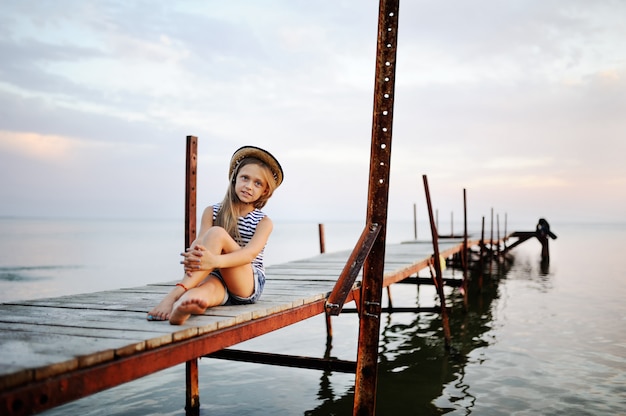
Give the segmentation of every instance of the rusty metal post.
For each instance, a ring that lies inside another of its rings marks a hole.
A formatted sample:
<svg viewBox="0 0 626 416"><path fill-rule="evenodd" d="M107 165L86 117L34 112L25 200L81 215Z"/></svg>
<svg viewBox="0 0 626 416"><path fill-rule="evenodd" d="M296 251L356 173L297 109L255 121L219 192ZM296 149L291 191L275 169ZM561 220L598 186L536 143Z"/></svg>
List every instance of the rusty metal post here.
<svg viewBox="0 0 626 416"><path fill-rule="evenodd" d="M485 218L483 215L482 218L481 235L480 246L479 269L479 287L482 291L483 281L484 267L485 245L485 240L484 242L485 234Z"/></svg>
<svg viewBox="0 0 626 416"><path fill-rule="evenodd" d="M508 215L505 211L504 228L504 234L503 249L506 253L507 249L507 244L508 238L507 233L508 219Z"/></svg>
<svg viewBox="0 0 626 416"><path fill-rule="evenodd" d="M318 227L319 245L321 254L325 254L325 239L324 224L320 223L319 222ZM330 341L333 335L331 317L329 313L325 313L325 319L327 335L327 346L330 347Z"/></svg>
<svg viewBox="0 0 626 416"><path fill-rule="evenodd" d="M491 216L490 245L490 249L489 254L490 252L489 269L489 273L490 279L492 276L492 269L494 254L493 244L494 238L494 229L493 222L494 224L493 208L491 208Z"/></svg>
<svg viewBox="0 0 626 416"><path fill-rule="evenodd" d="M454 238L454 215L452 210L451 213L451 233L450 237L453 238Z"/></svg>
<svg viewBox="0 0 626 416"><path fill-rule="evenodd" d="M469 260L468 245L467 215L467 205L466 190L464 187L463 192L463 209L464 223L463 246L462 256L463 278L464 302L465 309L467 309L469 301L468 298L468 264Z"/></svg>
<svg viewBox="0 0 626 416"><path fill-rule="evenodd" d="M542 250L541 254L542 260L544 260L549 259L550 255L549 254L549 241L547 237L545 236L541 236L537 237L540 242L542 246Z"/></svg>
<svg viewBox="0 0 626 416"><path fill-rule="evenodd" d="M497 214L496 217L497 237L497 255L499 259L501 254L500 250L501 246L500 227L499 218L499 214Z"/></svg>
<svg viewBox="0 0 626 416"><path fill-rule="evenodd" d="M550 224L543 218L541 218L538 223L536 227L535 235L542 245L542 262L546 262L549 261L549 241L548 237L555 239L558 237L550 230Z"/></svg>
<svg viewBox="0 0 626 416"><path fill-rule="evenodd" d="M423 179L427 202L431 228L432 240L434 254L433 255L433 263L435 271L435 282L441 305L441 314L446 350L449 350L451 345L451 336L444 292L442 273L438 243L438 231L433 218L432 205L428 185L427 176L423 174Z"/></svg>
<svg viewBox="0 0 626 416"><path fill-rule="evenodd" d="M194 136L187 136L186 151L186 174L185 197L185 249L189 247L196 237L196 203L197 165L197 151L198 139Z"/></svg>
<svg viewBox="0 0 626 416"><path fill-rule="evenodd" d="M413 205L413 213L414 231L414 238L416 241L418 237L417 228L417 210L415 202Z"/></svg>
<svg viewBox="0 0 626 416"><path fill-rule="evenodd" d="M186 176L185 199L185 249L189 247L196 237L197 228L196 217L197 212L196 201L197 191L196 187L197 181L197 149L198 139L194 136L187 136L186 155ZM186 415L198 415L200 409L199 392L198 369L198 358L186 362L186 406L185 404Z"/></svg>
<svg viewBox="0 0 626 416"><path fill-rule="evenodd" d="M374 223L380 225L380 231L365 262L361 290L358 350L353 415L371 415L375 414L378 361L379 336L386 233L389 189L394 96L398 23L399 0L380 0L379 5L375 81L369 180L367 218L368 223Z"/></svg>
<svg viewBox="0 0 626 416"><path fill-rule="evenodd" d="M318 226L319 240L320 252L321 254L325 253L325 239L324 224L319 223Z"/></svg>
<svg viewBox="0 0 626 416"><path fill-rule="evenodd" d="M464 187L463 192L463 208L464 223L463 246L463 255L462 259L463 269L466 274L468 270L469 257L468 248L468 237L467 214L467 203L466 190Z"/></svg>

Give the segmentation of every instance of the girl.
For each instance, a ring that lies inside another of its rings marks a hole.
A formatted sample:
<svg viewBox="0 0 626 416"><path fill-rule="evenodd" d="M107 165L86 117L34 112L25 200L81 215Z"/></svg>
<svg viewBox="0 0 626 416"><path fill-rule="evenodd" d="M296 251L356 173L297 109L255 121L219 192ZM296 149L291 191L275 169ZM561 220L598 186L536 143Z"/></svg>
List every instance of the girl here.
<svg viewBox="0 0 626 416"><path fill-rule="evenodd" d="M229 175L230 183L223 201L213 206L207 207L202 216L200 230L196 239L182 256L185 272L184 277L161 302L148 313L147 320L167 320L174 325L181 325L191 314L203 314L208 307L229 304L246 304L256 302L261 295L265 282L263 259L264 249L273 227L272 221L261 210L283 180L283 171L279 163L268 151L252 146L244 146L236 151L231 158Z"/></svg>

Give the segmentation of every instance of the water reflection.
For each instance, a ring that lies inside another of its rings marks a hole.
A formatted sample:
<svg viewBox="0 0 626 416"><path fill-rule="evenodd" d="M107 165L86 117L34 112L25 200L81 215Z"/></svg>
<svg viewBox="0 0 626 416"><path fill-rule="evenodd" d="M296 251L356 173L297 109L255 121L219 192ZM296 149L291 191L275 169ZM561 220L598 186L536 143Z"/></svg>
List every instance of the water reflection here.
<svg viewBox="0 0 626 416"><path fill-rule="evenodd" d="M438 313L404 313L384 314L381 330L376 412L381 415L400 414L441 415L454 411L469 415L476 400L465 378L464 370L471 353L486 347L494 341L491 332L493 319L492 312L492 303L498 296L498 280L504 276L510 263L492 264L492 278L484 280L482 288L478 287L478 276L474 276L466 297L458 288L449 295L447 301L451 309L449 317L452 336L452 347L450 352L445 351L442 323ZM337 398L333 390L329 373L325 373L320 380L319 398L322 403L314 409L307 411L305 415L351 414L355 392L352 388Z"/></svg>
<svg viewBox="0 0 626 416"><path fill-rule="evenodd" d="M550 260L549 257L547 258L542 258L540 262L540 274L543 276L548 276L550 272L550 267L549 269L550 264Z"/></svg>

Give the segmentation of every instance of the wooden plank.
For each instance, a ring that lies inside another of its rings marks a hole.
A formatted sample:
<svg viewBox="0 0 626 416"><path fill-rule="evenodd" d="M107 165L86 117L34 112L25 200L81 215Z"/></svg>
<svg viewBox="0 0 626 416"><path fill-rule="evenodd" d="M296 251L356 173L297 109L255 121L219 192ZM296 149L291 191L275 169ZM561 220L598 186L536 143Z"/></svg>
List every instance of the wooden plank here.
<svg viewBox="0 0 626 416"><path fill-rule="evenodd" d="M0 414L11 413L15 403L27 408L22 413L38 412L97 392L135 379L253 338L312 317L323 312L324 308L323 300L282 312L269 317L251 321L245 325L236 326L228 330L217 331L192 339L170 344L154 350L149 350L103 364L78 371L70 371L61 375L37 382L29 383L7 391L0 391Z"/></svg>
<svg viewBox="0 0 626 416"><path fill-rule="evenodd" d="M190 358L203 349L213 350L234 344L323 312L324 301L330 293L350 254L346 251L321 255L311 258L268 267L264 294L257 303L250 305L224 306L208 309L204 315L190 317L184 325L173 326L166 322L150 322L146 320L146 313L171 290L177 280L116 290L0 304L0 401L7 400L4 391L52 376L82 377L102 371L109 375L112 370L102 370L107 367L117 368L123 359L155 366L140 373L147 374L166 364L157 364L140 357L152 357L154 351L190 351L180 360ZM392 284L427 266L433 246L417 243L388 245L385 266L385 285ZM107 384L125 382L129 376L111 377ZM442 252L450 255L459 248L450 242ZM358 289L360 283L356 281L353 291ZM77 375L82 370L89 370L83 375ZM41 388L49 388L47 381ZM206 336L213 340L208 345Z"/></svg>
<svg viewBox="0 0 626 416"><path fill-rule="evenodd" d="M79 340L74 336L49 333L45 334L34 332L12 331L1 331L0 338L3 352L0 356L0 371L6 366L27 368L34 369L34 380L40 380L61 373L111 360L115 357L114 349L124 345L124 341L104 338L93 338L82 335Z"/></svg>
<svg viewBox="0 0 626 416"><path fill-rule="evenodd" d="M157 293L140 295L127 291L106 291L59 297L4 303L4 305L27 306L54 307L68 309L87 309L109 311L135 311L140 312L147 311L161 300L164 294Z"/></svg>

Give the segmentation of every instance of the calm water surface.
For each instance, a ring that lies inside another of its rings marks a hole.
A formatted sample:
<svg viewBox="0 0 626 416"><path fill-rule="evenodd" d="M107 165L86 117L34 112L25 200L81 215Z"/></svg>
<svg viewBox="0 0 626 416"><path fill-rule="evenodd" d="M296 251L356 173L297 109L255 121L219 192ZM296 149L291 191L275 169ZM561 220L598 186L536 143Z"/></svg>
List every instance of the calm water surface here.
<svg viewBox="0 0 626 416"><path fill-rule="evenodd" d="M626 224L551 224L559 238L551 243L550 265L540 265L540 245L533 239L516 248L511 266L493 269L495 279L470 293L468 311L464 308L462 295L456 290L449 293L453 350L446 354L439 319L436 314L393 313L382 316L377 408L378 415L626 415L626 283L622 258L626 232ZM178 253L183 245L178 221L105 221L0 219L0 301L53 296L133 286L174 279L180 272ZM352 415L354 375L203 359L200 363L200 394L202 415ZM184 366L179 366L46 412L45 415L184 415ZM322 357L329 347L332 357L355 360L358 323L355 315L345 314L333 320L334 340L327 347L324 319L317 317L237 346L237 348ZM268 264L313 256L318 252L317 224L277 224L267 254ZM398 284L393 288L394 306L431 306L436 302L433 288ZM327 251L350 248L361 232L361 224L326 224ZM413 238L412 224L389 224L389 238L393 243ZM533 230L534 223L514 229ZM299 235L298 244L293 245L292 235Z"/></svg>

